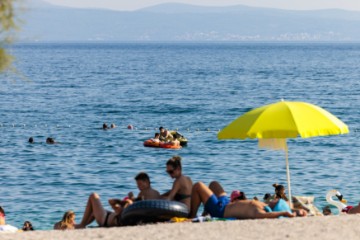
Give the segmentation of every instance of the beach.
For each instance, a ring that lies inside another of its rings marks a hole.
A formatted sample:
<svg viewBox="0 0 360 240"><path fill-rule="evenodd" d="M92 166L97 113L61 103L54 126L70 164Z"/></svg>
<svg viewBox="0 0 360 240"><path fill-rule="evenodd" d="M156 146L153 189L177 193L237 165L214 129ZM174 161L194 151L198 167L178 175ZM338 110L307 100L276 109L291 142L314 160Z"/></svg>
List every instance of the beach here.
<svg viewBox="0 0 360 240"><path fill-rule="evenodd" d="M1 234L1 240L31 240L50 239L54 240L59 239L75 239L79 240L100 239L122 239L133 240L155 239L192 240L205 239L209 240L216 239L265 239L269 240L286 239L358 239L360 235L360 229L357 227L360 220L360 214L355 215L349 215L318 217L311 217L287 219L238 220L234 221L227 221L195 223L166 223L129 227L107 228L93 228L81 230L57 231L45 231L23 232L12 234Z"/></svg>

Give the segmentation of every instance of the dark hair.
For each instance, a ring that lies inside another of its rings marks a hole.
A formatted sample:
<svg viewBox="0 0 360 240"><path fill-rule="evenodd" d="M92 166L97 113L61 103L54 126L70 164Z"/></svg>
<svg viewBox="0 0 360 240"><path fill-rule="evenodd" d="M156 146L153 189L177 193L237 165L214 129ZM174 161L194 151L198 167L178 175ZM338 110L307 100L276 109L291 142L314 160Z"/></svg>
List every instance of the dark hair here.
<svg viewBox="0 0 360 240"><path fill-rule="evenodd" d="M0 213L1 213L5 216L6 215L4 210L0 205Z"/></svg>
<svg viewBox="0 0 360 240"><path fill-rule="evenodd" d="M103 123L103 127L101 128L106 129L108 128L108 125L105 123Z"/></svg>
<svg viewBox="0 0 360 240"><path fill-rule="evenodd" d="M160 133L155 133L155 137L160 136Z"/></svg>
<svg viewBox="0 0 360 240"><path fill-rule="evenodd" d="M137 174L134 179L136 180L149 181L147 182L151 183L150 180L150 179L147 173L143 172L141 172Z"/></svg>
<svg viewBox="0 0 360 240"><path fill-rule="evenodd" d="M46 143L51 144L55 143L54 139L50 137L49 137L46 139Z"/></svg>
<svg viewBox="0 0 360 240"><path fill-rule="evenodd" d="M244 192L240 191L240 194L238 198L236 199L243 200L247 200L247 198Z"/></svg>
<svg viewBox="0 0 360 240"><path fill-rule="evenodd" d="M175 169L179 168L182 169L181 162L181 157L176 155L177 156L174 156L168 160L166 164L167 166L171 166Z"/></svg>
<svg viewBox="0 0 360 240"><path fill-rule="evenodd" d="M28 141L29 143L33 143L34 141L33 137L30 137Z"/></svg>
<svg viewBox="0 0 360 240"><path fill-rule="evenodd" d="M271 198L271 194L270 193L266 193L263 198L263 200L267 200L267 199Z"/></svg>
<svg viewBox="0 0 360 240"><path fill-rule="evenodd" d="M286 201L288 201L288 198L287 198L285 193L283 192L282 194L281 191L285 191L285 187L282 185L275 183L276 184L273 184L274 189L275 187L275 194L277 198L284 199Z"/></svg>
<svg viewBox="0 0 360 240"><path fill-rule="evenodd" d="M34 230L34 229L31 222L29 221L25 221L22 228L23 231L30 231Z"/></svg>
<svg viewBox="0 0 360 240"><path fill-rule="evenodd" d="M161 127L163 126L159 127L160 132L161 130L165 128Z"/></svg>

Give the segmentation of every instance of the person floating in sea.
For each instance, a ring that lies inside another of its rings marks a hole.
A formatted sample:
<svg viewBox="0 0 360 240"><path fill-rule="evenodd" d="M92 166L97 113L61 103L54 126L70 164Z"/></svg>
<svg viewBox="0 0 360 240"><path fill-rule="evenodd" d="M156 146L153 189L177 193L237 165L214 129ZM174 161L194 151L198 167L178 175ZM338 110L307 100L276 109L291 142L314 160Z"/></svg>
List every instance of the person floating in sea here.
<svg viewBox="0 0 360 240"><path fill-rule="evenodd" d="M110 127L111 129L116 128L116 125L113 123L111 123Z"/></svg>
<svg viewBox="0 0 360 240"><path fill-rule="evenodd" d="M109 129L108 125L105 123L103 123L102 128L104 130L105 130Z"/></svg>
<svg viewBox="0 0 360 240"><path fill-rule="evenodd" d="M169 132L171 131L169 131L161 126L160 128L159 126L160 134L160 141L164 141L167 142L171 140L173 140L173 135Z"/></svg>
<svg viewBox="0 0 360 240"><path fill-rule="evenodd" d="M168 160L166 164L166 171L170 176L170 177L175 179L171 190L163 194L162 193L162 197L168 200L173 200L181 202L187 205L190 210L191 196L192 186L192 182L191 178L183 175L182 172L181 157L179 156L174 156Z"/></svg>
<svg viewBox="0 0 360 240"><path fill-rule="evenodd" d="M33 137L30 137L28 141L28 142L32 144L33 142L34 144L34 140Z"/></svg>
<svg viewBox="0 0 360 240"><path fill-rule="evenodd" d="M49 144L56 144L57 143L53 138L49 137L46 139L46 143Z"/></svg>

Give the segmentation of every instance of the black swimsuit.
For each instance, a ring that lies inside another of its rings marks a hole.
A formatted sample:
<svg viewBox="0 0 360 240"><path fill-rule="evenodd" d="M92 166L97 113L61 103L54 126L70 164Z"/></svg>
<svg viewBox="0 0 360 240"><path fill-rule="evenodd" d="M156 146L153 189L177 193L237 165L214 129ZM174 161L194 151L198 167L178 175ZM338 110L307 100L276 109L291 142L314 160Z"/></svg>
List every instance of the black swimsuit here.
<svg viewBox="0 0 360 240"><path fill-rule="evenodd" d="M191 195L177 193L174 197L174 200L177 201L182 201L183 200L191 197Z"/></svg>
<svg viewBox="0 0 360 240"><path fill-rule="evenodd" d="M105 220L102 226L105 227L109 227L109 225L107 223L109 216L111 213L109 210L106 215Z"/></svg>

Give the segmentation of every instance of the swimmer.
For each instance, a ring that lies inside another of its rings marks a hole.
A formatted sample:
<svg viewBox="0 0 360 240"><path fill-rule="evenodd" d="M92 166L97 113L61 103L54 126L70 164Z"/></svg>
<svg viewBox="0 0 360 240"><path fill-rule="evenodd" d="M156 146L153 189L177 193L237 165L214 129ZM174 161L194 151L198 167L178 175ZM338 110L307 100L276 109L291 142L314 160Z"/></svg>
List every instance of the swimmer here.
<svg viewBox="0 0 360 240"><path fill-rule="evenodd" d="M56 144L55 140L52 138L49 137L46 139L46 143L49 144Z"/></svg>

